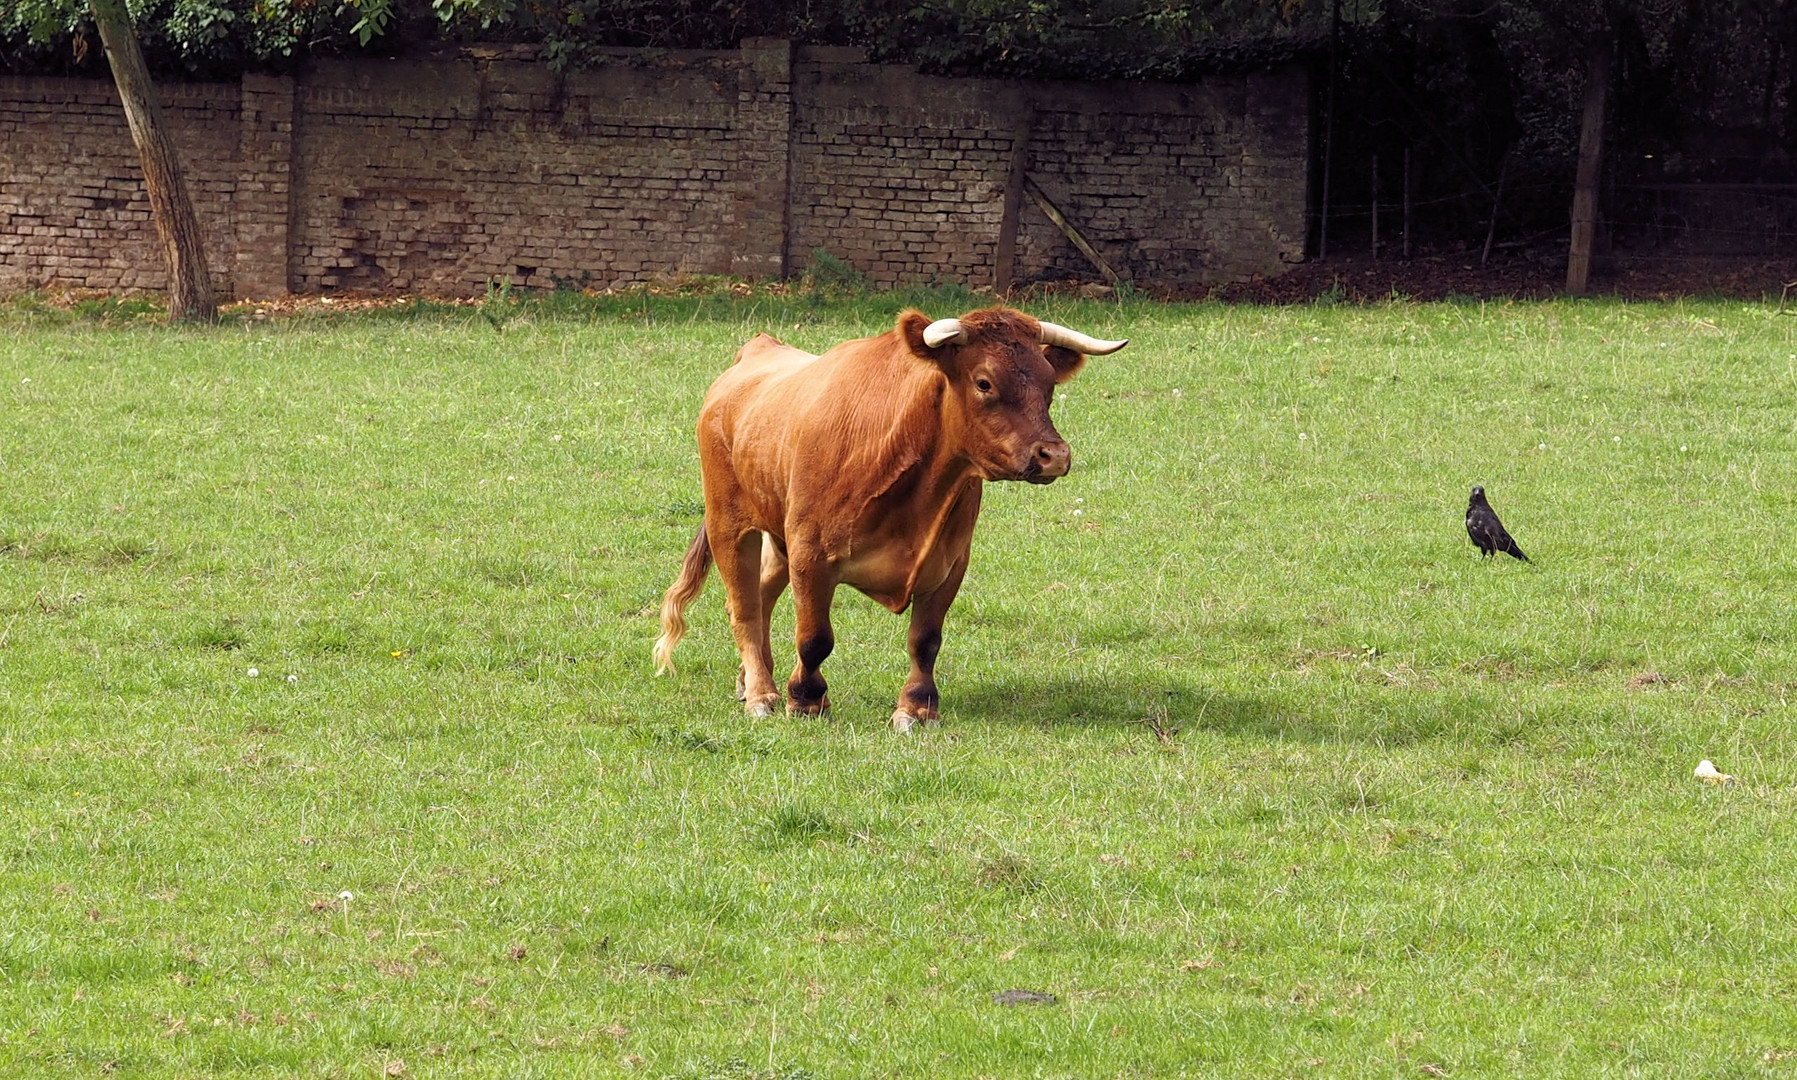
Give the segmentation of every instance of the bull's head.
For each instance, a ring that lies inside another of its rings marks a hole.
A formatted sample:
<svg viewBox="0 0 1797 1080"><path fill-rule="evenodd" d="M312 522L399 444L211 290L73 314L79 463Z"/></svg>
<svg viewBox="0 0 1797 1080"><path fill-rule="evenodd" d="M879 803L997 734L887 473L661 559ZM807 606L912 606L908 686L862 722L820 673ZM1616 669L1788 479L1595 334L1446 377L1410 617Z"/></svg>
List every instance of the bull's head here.
<svg viewBox="0 0 1797 1080"><path fill-rule="evenodd" d="M1105 355L1123 348L1128 341L1102 341L1008 308L993 308L933 322L913 310L901 315L897 329L911 351L936 365L946 376L945 413L960 417L966 452L984 479L1047 483L1070 472L1072 452L1049 418L1054 386L1074 378L1090 355Z"/></svg>

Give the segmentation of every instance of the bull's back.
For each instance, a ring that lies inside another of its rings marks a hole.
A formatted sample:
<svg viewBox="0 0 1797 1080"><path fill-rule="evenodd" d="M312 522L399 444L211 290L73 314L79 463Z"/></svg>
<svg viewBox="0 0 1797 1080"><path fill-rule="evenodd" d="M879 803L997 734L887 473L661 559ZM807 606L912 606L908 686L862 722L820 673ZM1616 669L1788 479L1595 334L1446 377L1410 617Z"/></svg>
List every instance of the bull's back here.
<svg viewBox="0 0 1797 1080"><path fill-rule="evenodd" d="M732 477L730 485L749 499L763 528L773 526L783 514L784 492L792 465L792 424L800 409L816 356L787 345L764 333L753 338L740 349L735 363L714 381L701 410L698 428L700 448L707 473Z"/></svg>
<svg viewBox="0 0 1797 1080"><path fill-rule="evenodd" d="M741 347L733 365L715 380L707 396L706 410L718 403L737 411L763 396L780 392L779 385L800 374L816 360L816 356L787 345L762 332Z"/></svg>

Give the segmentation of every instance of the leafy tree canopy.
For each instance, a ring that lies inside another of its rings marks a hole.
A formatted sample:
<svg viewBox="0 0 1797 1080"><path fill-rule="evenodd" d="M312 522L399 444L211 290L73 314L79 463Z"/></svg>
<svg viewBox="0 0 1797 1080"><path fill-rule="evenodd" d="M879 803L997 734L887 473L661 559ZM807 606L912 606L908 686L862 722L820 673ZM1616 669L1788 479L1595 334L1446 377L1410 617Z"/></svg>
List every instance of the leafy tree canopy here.
<svg viewBox="0 0 1797 1080"><path fill-rule="evenodd" d="M128 0L153 67L195 76L226 75L248 69L289 67L307 55L400 54L441 41L541 42L551 63L572 70L599 62L602 47L731 48L747 36L776 36L809 43L863 46L878 58L919 63L930 71L1058 77L1181 77L1199 68L1286 58L1320 47L1329 32L1327 0L822 0L785 4L738 0ZM95 41L85 0L17 0L0 11L0 68L71 71L92 68Z"/></svg>

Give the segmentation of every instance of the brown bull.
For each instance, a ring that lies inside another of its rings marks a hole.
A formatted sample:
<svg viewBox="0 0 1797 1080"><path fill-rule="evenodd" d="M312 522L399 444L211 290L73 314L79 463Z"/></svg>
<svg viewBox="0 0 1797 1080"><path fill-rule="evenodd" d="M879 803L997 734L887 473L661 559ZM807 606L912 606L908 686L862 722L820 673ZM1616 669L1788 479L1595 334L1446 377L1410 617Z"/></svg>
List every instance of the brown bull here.
<svg viewBox="0 0 1797 1080"><path fill-rule="evenodd" d="M1011 309L995 308L933 323L915 310L900 315L892 332L841 344L816 357L762 334L749 341L708 393L697 425L706 513L677 580L665 594L655 654L660 672L672 670L671 653L687 629L682 612L701 590L714 558L722 578L741 665L739 693L750 715L767 716L778 701L768 627L771 607L790 582L795 599L798 663L787 685L789 713L816 714L830 707L820 667L834 646L829 614L835 587L850 584L896 613L912 607L908 644L912 667L891 720L900 732L939 716L934 671L943 621L966 571L984 480L1048 482L1070 471L1071 451L1049 418L1053 387L1078 373L1086 356L1112 353L1127 343L1096 340Z"/></svg>

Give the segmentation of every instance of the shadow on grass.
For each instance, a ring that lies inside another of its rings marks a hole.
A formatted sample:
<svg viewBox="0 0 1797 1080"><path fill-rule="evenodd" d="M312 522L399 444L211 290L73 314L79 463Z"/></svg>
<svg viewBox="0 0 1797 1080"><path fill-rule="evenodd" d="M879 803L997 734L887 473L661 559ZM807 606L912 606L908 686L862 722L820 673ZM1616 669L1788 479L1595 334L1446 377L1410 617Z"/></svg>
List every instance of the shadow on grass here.
<svg viewBox="0 0 1797 1080"><path fill-rule="evenodd" d="M945 693L945 703L960 719L1043 726L1119 726L1140 724L1151 718L1175 730L1211 732L1231 737L1324 744L1358 742L1393 747L1446 738L1467 738L1483 742L1513 742L1523 737L1531 722L1501 717L1497 702L1462 693L1368 693L1363 699L1298 692L1244 693L1219 690L1171 677L1114 679L1053 675L1034 680L1009 680L959 685Z"/></svg>

